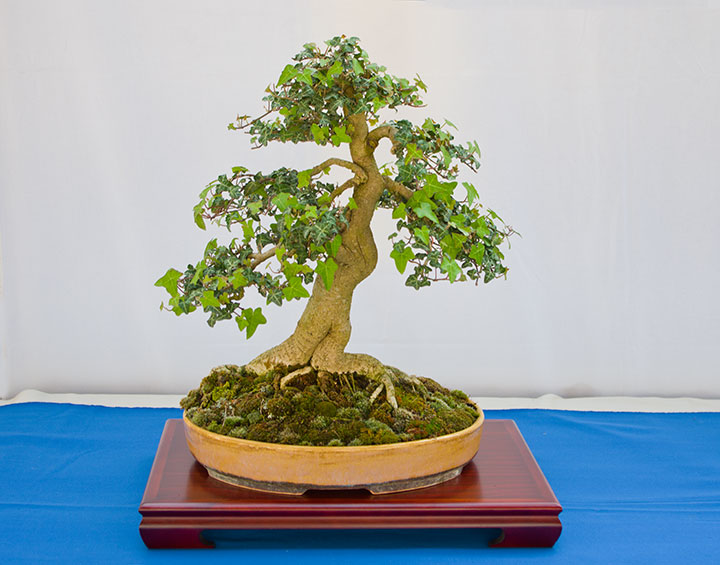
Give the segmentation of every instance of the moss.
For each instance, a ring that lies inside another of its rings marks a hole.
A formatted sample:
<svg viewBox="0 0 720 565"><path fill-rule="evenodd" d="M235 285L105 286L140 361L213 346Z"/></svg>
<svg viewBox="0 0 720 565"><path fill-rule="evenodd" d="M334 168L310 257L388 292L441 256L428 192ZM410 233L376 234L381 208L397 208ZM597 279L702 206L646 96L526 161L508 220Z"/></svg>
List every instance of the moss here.
<svg viewBox="0 0 720 565"><path fill-rule="evenodd" d="M334 417L337 413L338 410L336 405L329 401L319 401L316 406L316 411L321 415L327 417Z"/></svg>
<svg viewBox="0 0 720 565"><path fill-rule="evenodd" d="M276 388L277 380L288 372L271 372L265 375L255 375L234 364L214 368L197 389L191 390L181 403L189 419L199 426L216 433L258 441L299 445L373 445L429 438L456 432L469 426L477 419L477 413L461 391L449 391L430 379L420 378L425 388L396 383L396 392L399 408L394 411L382 395L371 404L370 396L378 384L361 375L334 377L324 377L319 384L314 371L293 380L290 387L280 390Z"/></svg>

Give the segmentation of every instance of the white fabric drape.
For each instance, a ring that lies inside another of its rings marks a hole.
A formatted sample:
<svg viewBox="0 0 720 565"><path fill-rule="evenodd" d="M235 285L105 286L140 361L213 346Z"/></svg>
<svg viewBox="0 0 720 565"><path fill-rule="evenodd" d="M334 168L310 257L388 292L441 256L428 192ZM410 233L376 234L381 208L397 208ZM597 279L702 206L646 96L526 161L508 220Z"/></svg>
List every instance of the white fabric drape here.
<svg viewBox="0 0 720 565"><path fill-rule="evenodd" d="M484 163L474 181L482 200L522 234L507 252L509 279L477 288L470 284L439 285L417 292L405 287L389 256L390 215L377 216L381 260L376 273L356 290L350 350L370 353L391 364L478 396L637 395L720 397L720 300L719 206L720 202L720 5L712 2L365 2L359 15L357 2L67 2L6 0L0 6L0 396L7 398L28 387L47 391L179 393L193 387L212 365L243 362L290 334L303 304L265 308L268 321L249 342L229 323L209 329L200 313L178 319L157 309L164 293L152 284L169 267L197 261L209 236L193 226L191 208L204 184L237 163L266 171L283 165L306 168L328 156L327 149L278 145L250 152L248 138L224 129L237 113L259 114L264 89L303 44L342 33L359 36L371 57L402 77L419 73L428 86L427 108L401 113L411 119L447 118L459 127L459 140L478 139Z"/></svg>

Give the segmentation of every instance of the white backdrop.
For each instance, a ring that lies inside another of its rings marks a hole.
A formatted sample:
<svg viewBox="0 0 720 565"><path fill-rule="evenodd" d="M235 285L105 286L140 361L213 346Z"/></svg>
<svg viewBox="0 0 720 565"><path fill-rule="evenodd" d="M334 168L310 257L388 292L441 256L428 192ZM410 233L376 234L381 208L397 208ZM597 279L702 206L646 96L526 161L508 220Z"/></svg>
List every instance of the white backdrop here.
<svg viewBox="0 0 720 565"><path fill-rule="evenodd" d="M209 329L202 314L179 317L157 310L165 292L152 284L170 265L180 268L198 259L209 236L193 226L191 208L204 184L237 163L264 170L284 165L306 168L329 154L322 148L277 145L251 152L247 136L225 130L237 113L258 114L263 90L304 43L342 34L359 36L371 58L401 77L419 73L428 85L427 108L405 114L413 119L448 118L460 127L459 139L478 139L484 162L475 180L483 200L521 233L507 253L509 279L484 286L439 284L417 292L404 286L389 257L384 232L392 225L387 215L376 220L382 257L376 273L358 288L353 307L353 334L348 350L368 352L409 372L427 375L476 395L685 395L720 398L720 252L720 158L720 7L717 2L328 2L146 1L107 2L0 0L0 345L0 396L8 397L27 387L53 392L185 392L216 364L245 361L290 334L303 304L266 308L269 323L247 342L230 321Z"/></svg>

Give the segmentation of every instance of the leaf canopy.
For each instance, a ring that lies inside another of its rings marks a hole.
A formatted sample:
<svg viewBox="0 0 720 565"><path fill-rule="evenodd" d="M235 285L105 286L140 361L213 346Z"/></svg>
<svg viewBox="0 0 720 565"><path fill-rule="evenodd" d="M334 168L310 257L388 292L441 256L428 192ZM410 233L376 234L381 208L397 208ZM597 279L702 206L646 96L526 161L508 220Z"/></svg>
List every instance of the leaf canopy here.
<svg viewBox="0 0 720 565"><path fill-rule="evenodd" d="M183 272L171 268L155 284L166 289L170 295L167 308L178 315L200 309L209 314L208 323L212 327L218 320L233 319L249 339L266 319L261 308L243 307L247 291L254 289L269 305L309 297L308 287L318 275L325 289L331 290L339 265L336 259L344 233L358 204L352 194L343 205L338 197L347 188L363 184L368 173L356 163L334 158L312 169L298 170L283 167L269 173L253 173L243 166L233 166L230 174L222 174L206 186L192 212L195 224L204 230L209 222L227 229L234 236L225 245L212 238L198 263L188 265ZM406 285L418 289L439 280L488 282L507 273L499 246L514 232L494 211L481 208L477 189L469 182L462 182L464 199L459 193L457 180L461 165L475 171L479 166L480 151L476 142L457 144L449 128L458 129L451 122L428 119L418 126L408 120L384 121L373 133L390 138L395 161L381 168L387 187L374 206L391 209L397 230L390 238L394 244L390 255L400 273L407 273ZM419 76L411 81L388 74L385 67L372 63L356 37L339 36L327 41L324 49L309 42L281 72L275 85L267 88L267 113L256 119L241 115L227 127L249 133L256 148L266 146L270 141L313 142L319 145L340 147L352 141L349 116L361 113L372 126L380 122L382 112L402 106L422 107L420 92L427 89ZM356 177L341 185L323 179L332 164L350 169Z"/></svg>

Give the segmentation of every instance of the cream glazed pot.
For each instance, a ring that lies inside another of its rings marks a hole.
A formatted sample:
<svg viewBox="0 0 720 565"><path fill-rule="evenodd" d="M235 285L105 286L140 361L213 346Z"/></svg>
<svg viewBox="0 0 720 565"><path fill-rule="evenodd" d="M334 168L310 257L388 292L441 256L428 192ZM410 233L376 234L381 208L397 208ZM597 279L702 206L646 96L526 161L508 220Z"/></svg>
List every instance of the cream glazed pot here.
<svg viewBox="0 0 720 565"><path fill-rule="evenodd" d="M366 489L374 494L392 493L431 486L451 479L459 475L478 450L484 419L482 411L478 409L479 417L471 426L458 432L434 438L389 444L366 446L301 446L261 442L235 438L211 432L197 426L184 416L185 435L191 453L207 470L210 476L224 482L261 491L300 495L310 489Z"/></svg>

